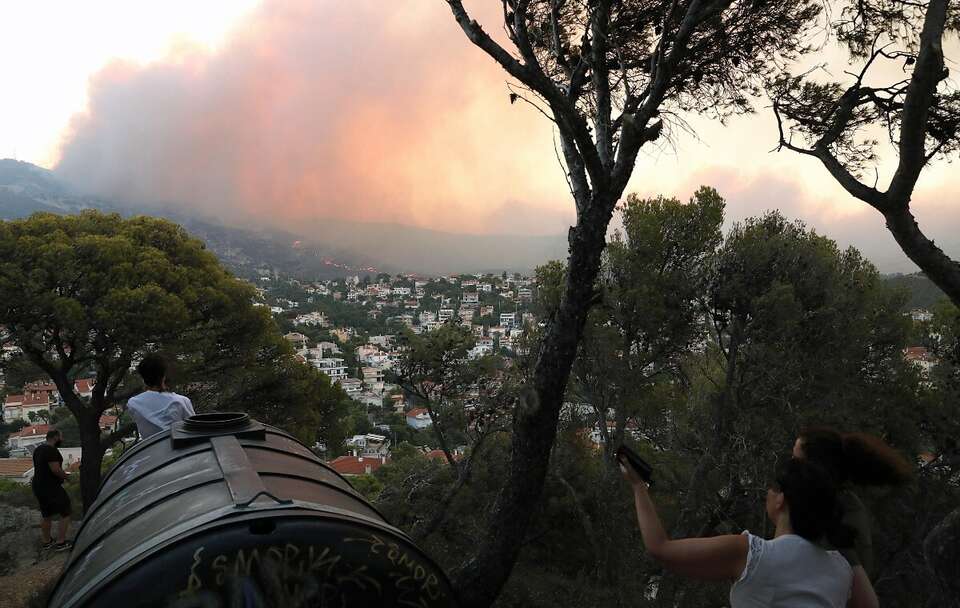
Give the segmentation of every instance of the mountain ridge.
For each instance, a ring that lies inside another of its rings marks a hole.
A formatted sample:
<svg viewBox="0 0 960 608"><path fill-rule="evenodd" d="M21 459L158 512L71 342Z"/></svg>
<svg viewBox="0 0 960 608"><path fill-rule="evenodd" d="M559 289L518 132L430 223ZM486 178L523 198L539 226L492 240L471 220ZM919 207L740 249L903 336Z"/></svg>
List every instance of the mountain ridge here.
<svg viewBox="0 0 960 608"><path fill-rule="evenodd" d="M406 272L428 275L468 272L531 272L535 267L552 259L566 258L566 235L530 235L456 233L386 222L355 222L347 220L317 218L292 225L252 226L236 221L232 225L221 218L187 212L177 207L145 205L106 199L81 193L51 171L23 161L2 158L0 162L0 219L15 219L39 211L58 213L77 213L86 207L127 215L143 213L167 218L182 224L191 233L208 240L212 250L235 264L257 257L250 252L237 255L238 249L261 248L271 251L269 257L292 275L338 276L370 272Z"/></svg>

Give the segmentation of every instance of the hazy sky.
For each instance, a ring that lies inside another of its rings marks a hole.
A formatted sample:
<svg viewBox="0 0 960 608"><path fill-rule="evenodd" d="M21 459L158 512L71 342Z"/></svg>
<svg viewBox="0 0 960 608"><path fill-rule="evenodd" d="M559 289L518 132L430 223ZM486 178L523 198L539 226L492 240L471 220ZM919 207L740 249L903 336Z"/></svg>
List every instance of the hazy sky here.
<svg viewBox="0 0 960 608"><path fill-rule="evenodd" d="M555 154L550 124L529 107L509 104L505 73L464 38L442 0L254 0L136 2L131 0L70 2L0 0L0 72L5 80L0 103L0 157L13 156L52 168L96 192L135 201L185 205L215 214L292 225L304 219L322 217L402 223L457 232L543 234L563 232L574 214ZM777 207L847 244L854 243L888 270L908 269L876 213L848 197L815 161L787 153L769 153L775 142L773 118L763 110L725 126L691 118L699 138L678 135L674 147L643 152L628 191L688 197L699 184L714 185L726 196L733 219ZM914 201L920 223L949 246L960 245L955 193L960 182L953 167L943 164L925 172ZM494 32L497 3L475 0L465 3Z"/></svg>

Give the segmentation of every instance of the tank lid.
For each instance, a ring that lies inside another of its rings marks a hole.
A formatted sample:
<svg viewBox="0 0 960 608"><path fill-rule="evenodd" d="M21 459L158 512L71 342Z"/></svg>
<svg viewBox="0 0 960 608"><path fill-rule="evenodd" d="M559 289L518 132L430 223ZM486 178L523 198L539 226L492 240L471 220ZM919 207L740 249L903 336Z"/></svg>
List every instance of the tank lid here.
<svg viewBox="0 0 960 608"><path fill-rule="evenodd" d="M173 447L177 448L213 437L231 435L241 438L265 440L265 427L242 412L210 412L191 416L182 421L173 424L171 428L171 440Z"/></svg>

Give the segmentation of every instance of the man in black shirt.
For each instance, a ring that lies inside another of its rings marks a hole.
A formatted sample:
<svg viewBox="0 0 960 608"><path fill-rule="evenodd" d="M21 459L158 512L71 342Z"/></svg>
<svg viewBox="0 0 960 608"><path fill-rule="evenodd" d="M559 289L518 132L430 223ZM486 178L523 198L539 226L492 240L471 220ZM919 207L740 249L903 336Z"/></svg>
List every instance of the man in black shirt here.
<svg viewBox="0 0 960 608"><path fill-rule="evenodd" d="M61 432L57 430L50 430L46 436L46 442L38 446L33 453L34 471L32 482L33 492L39 502L42 518L41 528L43 548L53 547L57 552L69 549L71 545L66 539L70 524L71 506L69 497L61 485L68 475L62 468L63 457L57 449L62 442ZM52 518L57 515L61 516L58 528L58 539L55 545L51 536Z"/></svg>

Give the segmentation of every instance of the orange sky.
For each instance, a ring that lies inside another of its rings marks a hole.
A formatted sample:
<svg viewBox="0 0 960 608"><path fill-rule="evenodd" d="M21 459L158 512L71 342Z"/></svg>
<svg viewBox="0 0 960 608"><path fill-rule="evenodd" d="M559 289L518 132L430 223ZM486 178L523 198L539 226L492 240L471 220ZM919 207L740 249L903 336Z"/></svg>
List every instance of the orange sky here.
<svg viewBox="0 0 960 608"><path fill-rule="evenodd" d="M214 45L177 42L173 50L145 62L117 60L97 71L90 79L85 110L77 113L61 137L59 172L94 192L128 201L181 205L218 215L295 226L299 221L324 217L402 223L457 232L541 234L562 233L573 219L572 204L556 159L550 123L525 104L509 104L505 73L465 39L442 0L265 1L234 20ZM674 147L644 151L628 191L686 197L701 183L718 186L729 200L730 216L735 218L777 207L839 238L862 246L863 235L880 230L879 218L841 191L815 161L784 152L770 153L775 141L773 118L762 108L760 114L723 125L689 117L700 138L677 135ZM926 172L917 195L918 216L936 219L937 228L956 227L956 214L943 201L952 199L959 181L946 164ZM491 31L497 31L497 3L475 0L465 4ZM875 240L877 244L893 242L882 233Z"/></svg>

